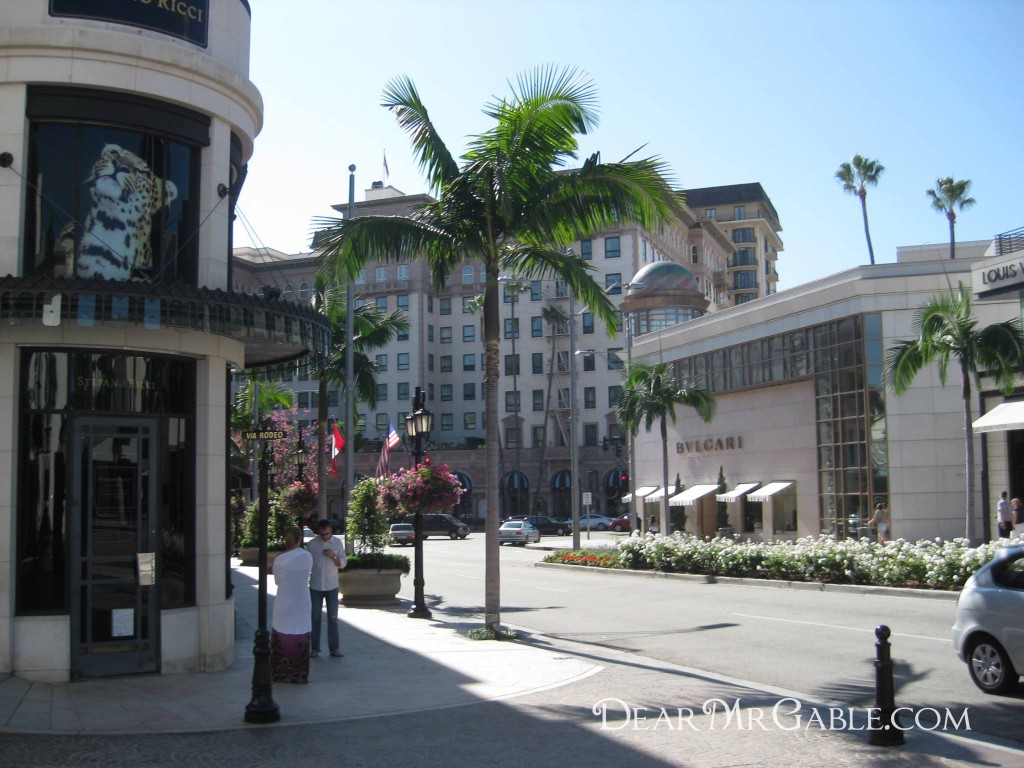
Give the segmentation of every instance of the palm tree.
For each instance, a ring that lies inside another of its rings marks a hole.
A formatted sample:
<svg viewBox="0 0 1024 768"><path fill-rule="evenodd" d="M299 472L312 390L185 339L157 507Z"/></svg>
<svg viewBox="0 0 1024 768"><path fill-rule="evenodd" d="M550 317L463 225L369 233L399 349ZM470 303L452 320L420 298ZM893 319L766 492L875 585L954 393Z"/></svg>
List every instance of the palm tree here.
<svg viewBox="0 0 1024 768"><path fill-rule="evenodd" d="M618 418L634 438L638 435L641 423L650 431L655 420L659 420L662 445L663 505L659 530L663 533L669 533L669 491L667 422L677 423L676 405L690 406L705 423L712 421L715 409L715 398L709 391L695 386L679 384L670 365L663 362L654 364L634 363L627 369L625 385L618 406Z"/></svg>
<svg viewBox="0 0 1024 768"><path fill-rule="evenodd" d="M902 342L888 350L885 360L886 385L899 395L906 391L917 374L932 362L937 362L940 382L945 385L949 360L954 357L960 368L965 440L966 482L965 537L969 542L974 540L974 447L971 408L972 377L976 383L981 372L991 375L996 385L1007 395L1013 392L1015 375L1024 363L1024 338L1019 317L979 329L971 308L971 295L969 289L960 284L958 291L933 297L915 311L913 325L914 339Z"/></svg>
<svg viewBox="0 0 1024 768"><path fill-rule="evenodd" d="M935 188L926 190L926 194L931 198L931 206L945 215L949 223L950 239L950 259L955 259L955 231L956 209L963 210L974 205L975 199L967 196L971 185L971 180L955 180L951 177L937 179Z"/></svg>
<svg viewBox="0 0 1024 768"><path fill-rule="evenodd" d="M500 629L498 407L500 317L499 275L505 273L529 280L556 275L614 333L614 307L583 261L565 252L568 245L622 219L655 228L684 215L683 197L666 182L667 168L659 158L627 159L618 163L603 163L598 153L586 158L579 169L567 165L577 159L578 136L597 126L596 89L582 73L572 68L543 67L520 76L512 87L512 97L492 100L483 111L493 122L492 128L472 138L459 163L443 143L411 79L401 76L385 86L384 103L408 134L435 201L425 204L406 217L369 216L345 220L321 219L326 268L338 277L351 277L370 256L389 260L425 259L435 288L441 289L463 259L480 260L485 268L484 319L486 410L486 443L485 628Z"/></svg>
<svg viewBox="0 0 1024 768"><path fill-rule="evenodd" d="M318 275L314 295L314 302L329 319L331 341L327 356L320 359L320 367L314 372L318 382L318 447L317 454L318 476L322 482L326 475L326 456L328 409L328 390L330 383L341 385L344 402L344 390L348 385L345 379L345 354L348 340L346 303L344 289L327 288L322 276ZM353 401L365 402L372 410L377 405L376 364L367 353L382 348L395 339L399 331L408 329L407 315L401 311L386 313L369 304L354 307L355 333L353 339L354 382ZM349 434L350 440L355 438L354 424L347 423L352 419L352 414L344 414L343 427ZM320 518L326 518L327 494L321 493L318 499Z"/></svg>
<svg viewBox="0 0 1024 768"><path fill-rule="evenodd" d="M844 191L856 195L860 199L866 239L869 252L870 265L875 263L872 243L870 235L866 205L867 185L876 186L880 176L885 169L878 161L857 154L852 157L851 161L842 163L835 174L835 178L842 183Z"/></svg>
<svg viewBox="0 0 1024 768"><path fill-rule="evenodd" d="M552 414L551 401L557 353L558 327L567 325L568 316L559 306L548 304L542 310L541 316L548 327L551 344L551 353L549 357L547 384L544 407L545 418L544 423L544 438L541 444L538 456L537 483L534 495L533 510L538 510L542 489L542 479L544 475L544 465L549 436L549 424ZM547 514L552 514L550 509Z"/></svg>

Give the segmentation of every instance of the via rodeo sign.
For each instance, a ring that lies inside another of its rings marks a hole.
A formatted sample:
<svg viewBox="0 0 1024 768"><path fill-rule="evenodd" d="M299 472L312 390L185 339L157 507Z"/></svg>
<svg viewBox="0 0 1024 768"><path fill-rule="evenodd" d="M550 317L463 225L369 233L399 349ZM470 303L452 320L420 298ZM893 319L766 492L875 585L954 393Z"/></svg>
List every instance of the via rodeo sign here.
<svg viewBox="0 0 1024 768"><path fill-rule="evenodd" d="M49 16L80 18L117 23L151 30L175 37L205 48L208 44L209 20L209 0L49 0Z"/></svg>
<svg viewBox="0 0 1024 768"><path fill-rule="evenodd" d="M1010 291L1019 291L1024 288L1024 261L1018 253L1017 258L1005 257L986 260L972 267L972 291L979 297L991 296Z"/></svg>

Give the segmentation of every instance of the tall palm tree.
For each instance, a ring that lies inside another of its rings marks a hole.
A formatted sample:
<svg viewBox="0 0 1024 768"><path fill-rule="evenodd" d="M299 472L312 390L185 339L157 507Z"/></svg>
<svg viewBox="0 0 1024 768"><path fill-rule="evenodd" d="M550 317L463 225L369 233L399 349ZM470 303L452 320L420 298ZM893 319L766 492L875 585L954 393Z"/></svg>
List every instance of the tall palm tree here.
<svg viewBox="0 0 1024 768"><path fill-rule="evenodd" d="M551 349L548 365L547 385L544 406L545 419L543 428L544 436L538 455L537 483L534 493L534 501L531 510L539 510L539 502L543 488L544 466L547 445L551 435L549 427L553 412L551 405L558 337L557 330L559 326L565 326L568 322L568 315L559 307L549 303L542 310L541 316L548 327ZM547 514L552 514L550 509Z"/></svg>
<svg viewBox="0 0 1024 768"><path fill-rule="evenodd" d="M329 319L331 341L327 356L321 359L320 367L314 372L318 382L318 448L317 453L318 475L322 482L326 475L326 456L328 409L328 392L330 384L341 385L343 402L344 391L348 384L345 380L345 354L348 341L345 293L343 289L326 287L326 282L318 274L313 301ZM409 328L406 313L399 311L386 313L369 304L354 307L355 332L353 338L354 383L353 400L367 403L371 410L377 405L376 364L369 356L369 352L384 347L396 338L398 332ZM350 440L355 438L354 424L348 424L353 415L345 414L342 425ZM318 499L320 518L326 518L327 495L321 492Z"/></svg>
<svg viewBox="0 0 1024 768"><path fill-rule="evenodd" d="M471 139L460 163L443 143L412 81L403 75L387 84L383 102L408 134L435 201L424 205L407 217L368 216L345 220L322 219L326 266L335 276L349 277L370 257L392 260L423 258L429 266L433 285L440 290L463 259L479 260L485 267L484 320L486 408L486 443L485 624L488 629L500 628L498 409L500 317L499 275L505 272L527 280L556 275L614 333L614 307L583 261L565 252L570 244L622 219L655 228L684 214L683 198L666 180L667 168L659 158L628 159L617 163L603 163L598 153L586 158L580 168L567 167L577 159L578 137L597 125L596 89L586 76L574 68L541 67L518 77L510 98L496 98L483 109L493 127Z"/></svg>
<svg viewBox="0 0 1024 768"><path fill-rule="evenodd" d="M661 533L669 533L669 489L667 420L675 424L677 419L676 405L684 405L692 408L705 423L710 422L713 417L716 403L712 393L699 387L679 384L669 363L660 362L655 364L634 363L627 369L625 385L617 408L619 420L635 439L638 434L642 422L649 433L655 420L659 420L662 446L663 503L660 528Z"/></svg>
<svg viewBox="0 0 1024 768"><path fill-rule="evenodd" d="M926 190L926 194L931 198L932 207L945 215L949 223L950 239L950 259L955 259L955 232L956 210L962 211L972 206L976 203L975 199L968 196L972 181L968 180L954 180L951 176L937 179L935 188Z"/></svg>
<svg viewBox="0 0 1024 768"><path fill-rule="evenodd" d="M855 195L860 199L865 233L869 253L870 265L875 263L866 207L867 185L876 186L880 176L885 169L883 165L876 160L870 159L857 154L852 157L851 161L842 163L835 174L835 178L842 183L844 191Z"/></svg>
<svg viewBox="0 0 1024 768"><path fill-rule="evenodd" d="M933 297L915 311L913 325L914 339L901 342L888 350L885 360L886 385L899 395L906 391L917 374L932 362L937 362L940 381L944 386L950 359L955 359L960 369L965 441L966 481L965 538L969 541L974 540L974 447L972 423L972 377L976 383L980 373L984 372L992 377L996 385L1007 395L1013 392L1015 375L1024 364L1024 338L1020 319L1016 318L981 328L972 313L970 290L961 284L957 291Z"/></svg>

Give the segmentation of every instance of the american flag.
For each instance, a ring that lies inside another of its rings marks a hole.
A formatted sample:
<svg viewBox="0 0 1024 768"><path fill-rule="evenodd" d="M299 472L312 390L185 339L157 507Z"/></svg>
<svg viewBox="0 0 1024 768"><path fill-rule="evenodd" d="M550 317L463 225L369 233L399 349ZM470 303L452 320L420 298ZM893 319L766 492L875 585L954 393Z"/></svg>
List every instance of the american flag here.
<svg viewBox="0 0 1024 768"><path fill-rule="evenodd" d="M389 420L388 429L388 433L383 443L381 453L377 467L377 477L382 478L390 474L390 451L399 444L401 440L399 434L395 431L391 422Z"/></svg>

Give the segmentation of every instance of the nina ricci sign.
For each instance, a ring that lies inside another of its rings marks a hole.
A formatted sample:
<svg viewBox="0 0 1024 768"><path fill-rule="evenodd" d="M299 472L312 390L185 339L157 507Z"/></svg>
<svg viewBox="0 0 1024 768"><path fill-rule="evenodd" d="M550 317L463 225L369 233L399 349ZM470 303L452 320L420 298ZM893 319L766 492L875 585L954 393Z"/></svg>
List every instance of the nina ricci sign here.
<svg viewBox="0 0 1024 768"><path fill-rule="evenodd" d="M112 22L151 30L179 38L204 48L208 45L208 23L209 0L50 0L49 14L54 17L70 17Z"/></svg>

